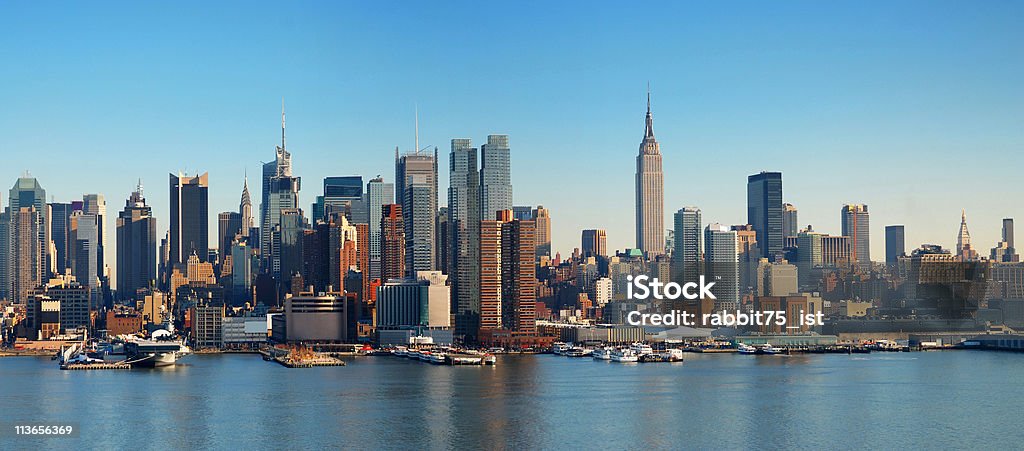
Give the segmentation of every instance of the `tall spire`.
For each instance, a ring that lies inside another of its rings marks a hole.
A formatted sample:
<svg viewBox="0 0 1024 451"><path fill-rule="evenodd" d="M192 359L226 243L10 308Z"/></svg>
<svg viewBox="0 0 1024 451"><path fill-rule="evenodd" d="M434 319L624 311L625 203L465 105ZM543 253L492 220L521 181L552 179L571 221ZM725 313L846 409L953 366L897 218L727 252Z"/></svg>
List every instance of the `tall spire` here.
<svg viewBox="0 0 1024 451"><path fill-rule="evenodd" d="M141 198L143 194L143 184L141 178L139 178L137 184L136 191L139 195Z"/></svg>
<svg viewBox="0 0 1024 451"><path fill-rule="evenodd" d="M285 131L286 127L285 116L285 104L284 97L282 97L282 116L281 120L282 124L282 140L281 149L284 150L286 149L286 136Z"/></svg>
<svg viewBox="0 0 1024 451"><path fill-rule="evenodd" d="M647 108L645 130L645 138L654 138L653 127L653 122L651 110L650 90L650 86L648 82L647 103Z"/></svg>

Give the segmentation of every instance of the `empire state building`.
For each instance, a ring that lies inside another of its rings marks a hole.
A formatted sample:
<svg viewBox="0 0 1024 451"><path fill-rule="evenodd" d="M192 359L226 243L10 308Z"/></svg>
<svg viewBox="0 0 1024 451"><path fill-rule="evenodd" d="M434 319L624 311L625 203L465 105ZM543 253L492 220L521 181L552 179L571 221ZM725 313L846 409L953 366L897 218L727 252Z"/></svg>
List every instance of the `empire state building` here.
<svg viewBox="0 0 1024 451"><path fill-rule="evenodd" d="M664 254L665 241L664 236L663 190L662 158L659 144L654 137L653 128L653 122L650 105L650 93L648 93L645 133L639 149L639 153L636 160L636 246L649 258Z"/></svg>

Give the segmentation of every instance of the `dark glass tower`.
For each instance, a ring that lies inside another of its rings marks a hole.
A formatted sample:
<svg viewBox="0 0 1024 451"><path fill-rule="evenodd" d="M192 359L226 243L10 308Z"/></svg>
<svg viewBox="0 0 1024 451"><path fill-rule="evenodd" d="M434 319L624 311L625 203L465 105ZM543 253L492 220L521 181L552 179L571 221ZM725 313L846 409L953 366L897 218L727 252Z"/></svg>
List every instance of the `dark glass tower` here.
<svg viewBox="0 0 1024 451"><path fill-rule="evenodd" d="M783 225L783 207L782 174L778 172L761 172L761 173L748 176L747 199L748 221L755 229L757 241L761 246L763 256L774 260L776 255L781 254L784 246Z"/></svg>
<svg viewBox="0 0 1024 451"><path fill-rule="evenodd" d="M208 206L208 173L192 177L169 174L170 200L170 247L169 251L171 264L185 263L190 255L196 254L200 261L206 261L209 255L208 240L209 217Z"/></svg>

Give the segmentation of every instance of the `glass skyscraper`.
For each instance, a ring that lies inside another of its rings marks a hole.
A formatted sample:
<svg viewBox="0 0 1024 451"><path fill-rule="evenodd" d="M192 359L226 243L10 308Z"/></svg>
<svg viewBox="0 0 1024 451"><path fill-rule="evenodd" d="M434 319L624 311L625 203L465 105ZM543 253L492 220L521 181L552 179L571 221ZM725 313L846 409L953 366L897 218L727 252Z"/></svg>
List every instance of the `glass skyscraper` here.
<svg viewBox="0 0 1024 451"><path fill-rule="evenodd" d="M781 254L784 246L782 173L778 172L761 172L761 173L748 176L747 197L747 222L754 227L757 239L764 257L774 260L777 255Z"/></svg>

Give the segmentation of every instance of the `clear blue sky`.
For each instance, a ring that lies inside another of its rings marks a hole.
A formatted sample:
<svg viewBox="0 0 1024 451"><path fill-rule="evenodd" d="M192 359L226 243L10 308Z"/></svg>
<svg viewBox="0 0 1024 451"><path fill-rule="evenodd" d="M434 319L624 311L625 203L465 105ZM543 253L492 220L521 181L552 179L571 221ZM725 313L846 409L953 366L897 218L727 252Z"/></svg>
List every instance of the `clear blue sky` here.
<svg viewBox="0 0 1024 451"><path fill-rule="evenodd" d="M254 177L279 141L280 98L288 100L288 148L293 152L295 173L303 178L302 202L309 207L325 176L358 174L393 179L393 149L413 147L413 106L419 104L421 143L441 148L441 203L446 197L449 139L469 136L479 145L490 132L511 134L515 204L545 204L553 213L554 249L566 253L578 245L580 228L607 228L610 248L633 246L634 159L642 134L646 83L652 83L655 131L664 153L666 228L675 210L688 204L702 207L705 222L745 223L745 176L763 170L783 171L785 199L799 207L800 223L837 234L842 203L868 203L871 212L872 258L884 259L883 225L905 223L909 248L926 241L953 247L962 208L966 208L976 248L985 253L997 240L1002 216L1024 218L1021 154L1024 131L1024 3L1007 1L863 2L678 2L638 5L621 2L351 2L228 2L61 3L9 2L0 3L0 153L0 184L6 189L28 169L57 201L67 201L89 191L106 194L111 219L141 176L163 232L168 224L167 173L210 171L212 231L217 212L236 209L245 169Z"/></svg>

